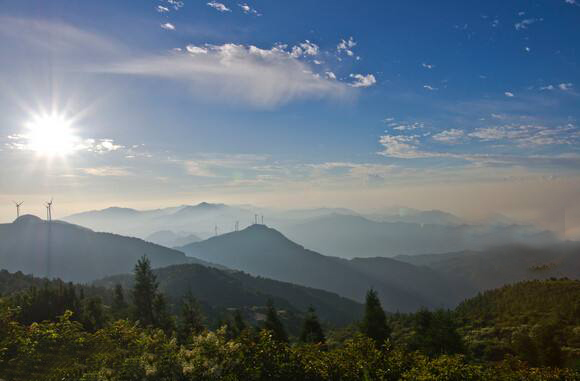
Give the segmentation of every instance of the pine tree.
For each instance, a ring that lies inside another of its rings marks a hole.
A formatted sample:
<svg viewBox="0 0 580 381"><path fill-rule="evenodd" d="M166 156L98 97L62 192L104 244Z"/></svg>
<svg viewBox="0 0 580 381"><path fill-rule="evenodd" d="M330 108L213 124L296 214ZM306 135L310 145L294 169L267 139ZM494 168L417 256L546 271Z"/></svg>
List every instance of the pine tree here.
<svg viewBox="0 0 580 381"><path fill-rule="evenodd" d="M192 294L189 291L183 299L181 311L181 317L179 327L179 339L182 344L188 342L192 335L197 335L203 332L205 328L203 322L204 318L198 302Z"/></svg>
<svg viewBox="0 0 580 381"><path fill-rule="evenodd" d="M306 317L303 324L302 330L300 336L300 341L306 343L325 343L325 336L322 328L320 324L317 316L313 307L309 307Z"/></svg>
<svg viewBox="0 0 580 381"><path fill-rule="evenodd" d="M247 325L243 318L242 313L238 310L236 310L234 314L233 325L233 326L236 338L237 337L243 333L247 328Z"/></svg>
<svg viewBox="0 0 580 381"><path fill-rule="evenodd" d="M121 284L116 284L114 290L113 302L111 307L113 315L116 319L120 319L126 317L128 306L127 302L125 301L124 292Z"/></svg>
<svg viewBox="0 0 580 381"><path fill-rule="evenodd" d="M285 342L289 342L288 336L274 306L273 302L270 298L267 303L267 308L266 319L262 328L271 332L273 338L278 341Z"/></svg>
<svg viewBox="0 0 580 381"><path fill-rule="evenodd" d="M136 263L134 271L135 284L132 291L134 307L134 318L140 322L144 326L156 325L154 306L158 287L158 284L155 276L152 271L150 261L145 255Z"/></svg>
<svg viewBox="0 0 580 381"><path fill-rule="evenodd" d="M381 345L390 338L391 330L387 323L385 312L383 310L376 291L371 288L367 293L366 298L365 313L361 327L361 331L367 336L371 338L379 345Z"/></svg>

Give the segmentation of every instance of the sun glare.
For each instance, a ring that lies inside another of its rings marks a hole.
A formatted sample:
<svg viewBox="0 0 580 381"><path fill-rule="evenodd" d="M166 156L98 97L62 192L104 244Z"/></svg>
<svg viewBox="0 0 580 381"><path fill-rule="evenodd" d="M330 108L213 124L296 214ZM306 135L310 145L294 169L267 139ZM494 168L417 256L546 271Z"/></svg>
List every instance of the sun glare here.
<svg viewBox="0 0 580 381"><path fill-rule="evenodd" d="M24 136L27 140L27 148L39 154L47 156L65 156L75 151L79 145L79 139L75 134L71 126L71 121L62 115L56 114L49 114L47 115L41 115L37 116L26 125L28 131Z"/></svg>

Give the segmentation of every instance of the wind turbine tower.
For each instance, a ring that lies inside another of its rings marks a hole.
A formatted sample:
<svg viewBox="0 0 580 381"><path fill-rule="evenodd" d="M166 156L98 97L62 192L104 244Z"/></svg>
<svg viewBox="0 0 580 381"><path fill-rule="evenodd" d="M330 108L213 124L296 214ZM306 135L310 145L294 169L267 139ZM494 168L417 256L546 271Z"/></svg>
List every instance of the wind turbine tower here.
<svg viewBox="0 0 580 381"><path fill-rule="evenodd" d="M261 224L264 225L264 217L265 216L261 215Z"/></svg>
<svg viewBox="0 0 580 381"><path fill-rule="evenodd" d="M46 201L47 215L47 221L50 222L51 222L52 218L52 208L53 200L51 197L51 200L47 202Z"/></svg>
<svg viewBox="0 0 580 381"><path fill-rule="evenodd" d="M257 224L258 222L258 214L255 214L254 217L255 217L254 222L254 224Z"/></svg>
<svg viewBox="0 0 580 381"><path fill-rule="evenodd" d="M16 207L17 214L17 218L19 218L20 214L20 207L23 203L23 201L19 202L13 201Z"/></svg>

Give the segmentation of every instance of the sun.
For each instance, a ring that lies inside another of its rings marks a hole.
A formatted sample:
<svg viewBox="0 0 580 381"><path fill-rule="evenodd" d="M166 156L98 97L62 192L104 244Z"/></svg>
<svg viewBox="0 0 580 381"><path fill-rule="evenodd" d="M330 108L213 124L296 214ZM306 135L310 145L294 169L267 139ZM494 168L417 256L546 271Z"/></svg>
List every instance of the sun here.
<svg viewBox="0 0 580 381"><path fill-rule="evenodd" d="M27 133L22 136L27 140L26 144L27 148L41 155L50 157L57 156L65 156L72 153L79 148L80 140L76 135L72 127L72 122L63 115L56 113L44 114L35 116L31 121L26 124Z"/></svg>

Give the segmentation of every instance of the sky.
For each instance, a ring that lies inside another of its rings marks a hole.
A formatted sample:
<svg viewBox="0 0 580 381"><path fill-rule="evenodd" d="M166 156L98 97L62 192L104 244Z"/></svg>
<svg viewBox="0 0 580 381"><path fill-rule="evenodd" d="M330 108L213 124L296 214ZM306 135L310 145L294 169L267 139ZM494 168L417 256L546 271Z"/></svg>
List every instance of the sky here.
<svg viewBox="0 0 580 381"><path fill-rule="evenodd" d="M305 1L205 1L183 0L101 1L21 0L1 3L0 28L0 221L10 221L16 216L13 201L24 201L22 212L44 215L43 202L54 196L55 217L111 205L150 208L210 201L286 208L336 206L376 212L392 206L441 209L474 219L497 212L580 238L580 0L509 1Z"/></svg>

